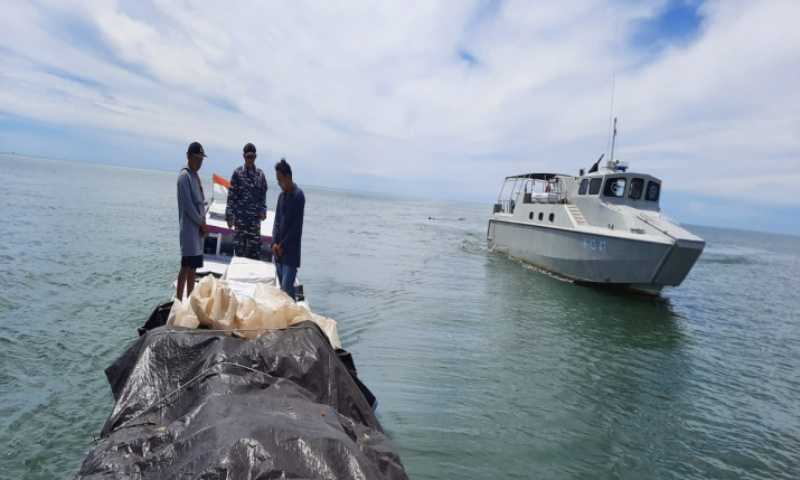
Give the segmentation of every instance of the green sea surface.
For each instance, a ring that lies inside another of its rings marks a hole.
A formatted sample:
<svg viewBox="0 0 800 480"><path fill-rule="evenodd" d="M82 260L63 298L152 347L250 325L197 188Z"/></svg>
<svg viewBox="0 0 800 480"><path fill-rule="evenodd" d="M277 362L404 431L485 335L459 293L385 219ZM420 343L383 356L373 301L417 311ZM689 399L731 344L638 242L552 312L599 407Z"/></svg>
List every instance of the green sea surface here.
<svg viewBox="0 0 800 480"><path fill-rule="evenodd" d="M570 478L797 479L800 472L800 237L697 227L689 228L706 239L708 247L684 283L654 298L573 285L486 250L485 231L491 205L412 199L311 187L298 178L307 198L300 277L313 310L337 320L344 347L352 352L362 378L379 399L379 417L413 479ZM0 155L0 182L4 189L0 246L0 478L30 479L70 478L75 474L114 404L102 371L123 353L155 305L169 299L179 264L175 183L177 173L139 170ZM269 207L274 207L278 188L270 176ZM212 171L200 171L208 181Z"/></svg>

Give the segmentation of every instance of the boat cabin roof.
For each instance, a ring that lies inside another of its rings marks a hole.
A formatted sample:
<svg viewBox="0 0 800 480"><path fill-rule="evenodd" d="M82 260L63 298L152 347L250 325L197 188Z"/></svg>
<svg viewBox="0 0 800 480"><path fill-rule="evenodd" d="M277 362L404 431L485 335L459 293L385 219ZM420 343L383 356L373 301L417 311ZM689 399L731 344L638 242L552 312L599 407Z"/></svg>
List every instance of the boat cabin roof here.
<svg viewBox="0 0 800 480"><path fill-rule="evenodd" d="M555 173L529 173L525 174L514 175L506 177L506 180L517 179L532 179L543 180L547 181L557 177L565 177L570 175Z"/></svg>

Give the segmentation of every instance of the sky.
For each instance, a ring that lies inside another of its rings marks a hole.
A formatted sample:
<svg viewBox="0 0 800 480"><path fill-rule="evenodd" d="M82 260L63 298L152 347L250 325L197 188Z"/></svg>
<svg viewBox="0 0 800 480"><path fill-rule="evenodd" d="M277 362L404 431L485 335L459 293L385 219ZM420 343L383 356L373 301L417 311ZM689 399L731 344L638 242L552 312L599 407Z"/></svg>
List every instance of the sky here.
<svg viewBox="0 0 800 480"><path fill-rule="evenodd" d="M800 234L800 28L800 1L600 0L521 1L459 0L415 2L385 1L87 1L3 1L0 28L0 151L176 172L184 164L187 143L200 140L209 156L203 170L229 174L241 160L241 146L250 141L258 146L260 165L267 170L283 156L292 164L297 183L323 186L492 203L506 175L537 171L576 173L608 150L611 116L619 118L615 157L664 180L662 208L680 222Z"/></svg>

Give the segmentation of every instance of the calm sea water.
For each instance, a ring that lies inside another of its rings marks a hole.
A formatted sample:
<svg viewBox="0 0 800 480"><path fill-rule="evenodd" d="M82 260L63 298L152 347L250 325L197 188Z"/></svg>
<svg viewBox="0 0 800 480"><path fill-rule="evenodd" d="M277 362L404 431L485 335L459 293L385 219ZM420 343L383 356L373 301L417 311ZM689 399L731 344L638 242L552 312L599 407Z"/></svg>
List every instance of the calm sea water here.
<svg viewBox="0 0 800 480"><path fill-rule="evenodd" d="M571 285L486 250L484 236L489 205L413 200L305 187L307 204L301 274L313 309L338 320L345 348L353 352L361 376L380 399L379 418L396 443L410 476L416 479L475 478L799 478L800 457L800 238L694 227L709 246L683 285L653 299ZM112 399L102 371L126 348L153 307L169 297L178 262L175 174L0 156L0 183L4 189L0 249L0 478L68 478L73 476L111 409ZM271 181L269 205L274 206L277 187Z"/></svg>

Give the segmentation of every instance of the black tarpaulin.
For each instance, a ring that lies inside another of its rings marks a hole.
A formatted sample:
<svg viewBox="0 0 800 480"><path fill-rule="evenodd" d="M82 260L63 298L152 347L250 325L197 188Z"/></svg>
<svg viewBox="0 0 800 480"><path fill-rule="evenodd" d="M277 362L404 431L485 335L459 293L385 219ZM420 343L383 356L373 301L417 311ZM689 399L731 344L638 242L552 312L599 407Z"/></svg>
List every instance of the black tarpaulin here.
<svg viewBox="0 0 800 480"><path fill-rule="evenodd" d="M143 478L264 479L287 478L356 479L407 479L399 458L359 388L318 327L309 321L287 329L269 332L251 341L200 330L172 330L162 327L146 332L106 372L116 403L103 428L100 441L87 455L76 478Z"/></svg>

